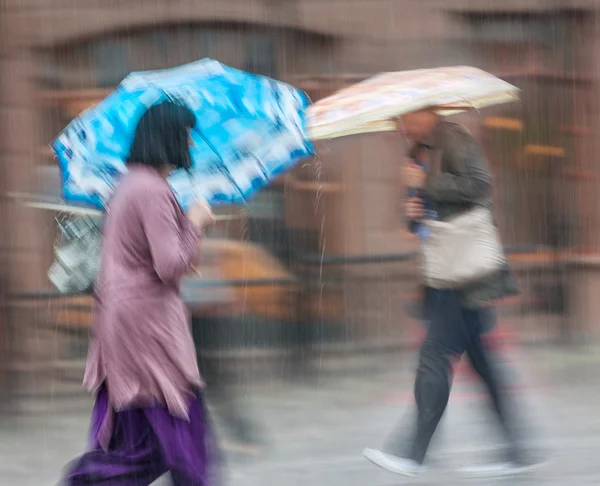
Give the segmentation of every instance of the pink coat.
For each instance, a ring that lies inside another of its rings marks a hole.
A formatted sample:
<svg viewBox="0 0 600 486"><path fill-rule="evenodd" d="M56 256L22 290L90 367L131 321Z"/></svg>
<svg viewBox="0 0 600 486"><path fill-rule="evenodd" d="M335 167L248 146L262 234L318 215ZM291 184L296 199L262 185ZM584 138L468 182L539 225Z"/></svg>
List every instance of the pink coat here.
<svg viewBox="0 0 600 486"><path fill-rule="evenodd" d="M186 308L179 295L180 281L196 256L201 230L190 223L177 202L169 185L154 169L139 166L133 166L120 183L111 201L105 223L102 258L102 270L96 286L97 302L84 381L85 388L92 393L106 382L110 402L114 410L162 404L166 406L172 415L187 419L189 398L204 386L199 371ZM107 448L112 431L111 422L102 428L101 444Z"/></svg>

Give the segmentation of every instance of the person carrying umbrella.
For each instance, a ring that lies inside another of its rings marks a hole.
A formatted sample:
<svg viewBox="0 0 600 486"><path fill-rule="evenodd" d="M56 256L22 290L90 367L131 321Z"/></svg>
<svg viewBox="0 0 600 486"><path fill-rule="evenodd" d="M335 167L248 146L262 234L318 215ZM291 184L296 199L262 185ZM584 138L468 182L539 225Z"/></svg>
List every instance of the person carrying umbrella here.
<svg viewBox="0 0 600 486"><path fill-rule="evenodd" d="M101 272L95 287L98 305L92 332L84 382L85 388L97 394L92 416L90 449L69 467L64 483L72 486L97 484L148 485L169 470L176 485L211 485L215 479L217 454L202 394L203 382L200 376L186 309L179 295L180 280L196 258L203 228L215 221L210 207L204 202L197 203L184 213L166 179L174 169L190 170L190 132L196 124L196 117L186 106L172 101L165 101L148 109L139 122L127 163L128 172L119 183L108 207L104 229Z"/></svg>
<svg viewBox="0 0 600 486"><path fill-rule="evenodd" d="M64 243L67 256L89 247L89 259L99 265L81 265L81 258L60 258L53 281L59 289L92 284L98 303L91 334L84 387L96 395L89 450L69 467L64 482L69 485L147 485L169 470L175 484L209 486L219 479L216 448L202 394L204 384L199 371L186 308L179 295L181 278L194 262L203 228L215 221L210 205L245 204L254 194L315 150L305 134L305 112L309 102L305 94L282 82L236 70L209 58L171 69L130 73L109 96L73 120L51 144L62 172L62 193L66 202L95 208L105 212L100 245L96 243L98 230L76 233ZM92 250L102 246L102 256Z"/></svg>
<svg viewBox="0 0 600 486"><path fill-rule="evenodd" d="M429 288L426 301L428 322L427 334L421 348L414 390L418 412L412 440L406 442L404 449L387 452L366 448L364 454L367 459L386 470L406 476L413 476L422 471L429 444L446 408L450 393L453 361L466 353L473 368L483 381L490 396L494 411L510 447L508 461L472 470L482 474L505 474L529 468L538 464L522 449L508 396L503 391L503 380L482 341L482 335L489 330L489 315L491 302L519 292L504 261L495 271L462 286L444 286ZM414 162L407 166L405 178L410 190L406 205L406 213L411 229L421 235L425 246L431 234L420 231L428 218L426 208L431 206L435 215L441 222L450 221L478 207L491 208L492 179L479 144L464 127L444 121L434 109L425 109L403 115L401 130L418 152L424 147L430 148L432 160L428 172ZM464 233L463 238L474 238L480 235ZM437 162L437 171L432 166Z"/></svg>
<svg viewBox="0 0 600 486"><path fill-rule="evenodd" d="M382 73L346 88L316 103L309 108L309 133L313 139L329 139L362 133L400 130L411 144L410 158L415 162L407 166L405 181L409 189L405 212L411 229L419 235L421 242L426 309L410 312L427 323L427 334L422 346L414 390L418 412L413 440L406 443L405 450L393 450L388 453L366 448L364 454L368 460L390 471L410 476L420 473L431 440L448 402L451 384L451 367L455 359L467 354L473 367L483 380L491 397L494 409L511 447L507 463L470 470L475 473L491 474L519 471L536 463L520 447L512 411L502 390L502 379L482 343L482 336L495 321L492 302L519 291L512 279L492 212L492 179L480 146L464 127L443 121L444 116L519 100L519 89L485 71L469 66L449 66L437 68Z"/></svg>

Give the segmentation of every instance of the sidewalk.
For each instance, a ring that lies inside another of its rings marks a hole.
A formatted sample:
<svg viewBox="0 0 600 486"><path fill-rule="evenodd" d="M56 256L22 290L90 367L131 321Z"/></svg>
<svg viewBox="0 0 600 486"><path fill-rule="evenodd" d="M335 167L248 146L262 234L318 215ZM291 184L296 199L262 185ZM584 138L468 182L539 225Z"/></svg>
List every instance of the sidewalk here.
<svg viewBox="0 0 600 486"><path fill-rule="evenodd" d="M457 467L493 458L500 444L495 434L495 427L484 407L485 396L470 373L458 372L449 408L431 455L432 472L416 480L405 480L376 469L360 456L364 446L379 446L398 421L411 410L414 355L383 354L375 357L357 357L317 362L315 378L302 384L273 379L245 383L239 391L268 429L271 446L263 457L250 461L231 460L228 468L229 484L236 486L295 485L389 486L399 484L461 484L465 481L454 472ZM532 476L511 480L509 484L577 485L600 484L600 462L596 456L600 446L600 417L596 411L600 402L600 354L593 351L565 351L516 348L509 357L521 380L512 383L524 410L543 434L537 436L538 443L550 448L555 455L550 465ZM81 400L49 402L29 416L3 424L0 430L0 485L41 486L56 484L63 464L81 452L85 442L90 402L82 396ZM472 484L491 484L473 480ZM170 484L166 479L157 484Z"/></svg>

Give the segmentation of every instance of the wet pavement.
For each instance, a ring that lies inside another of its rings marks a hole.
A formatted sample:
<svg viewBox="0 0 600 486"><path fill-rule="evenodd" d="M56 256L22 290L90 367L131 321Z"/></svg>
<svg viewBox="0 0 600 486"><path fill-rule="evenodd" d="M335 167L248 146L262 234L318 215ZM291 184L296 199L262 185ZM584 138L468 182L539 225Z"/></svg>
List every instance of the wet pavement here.
<svg viewBox="0 0 600 486"><path fill-rule="evenodd" d="M502 443L493 419L486 407L486 396L466 368L459 368L447 413L431 452L429 473L415 479L404 479L377 469L361 457L364 446L380 446L400 419L407 424L410 420L415 353L382 354L377 356L328 359L317 358L311 378L293 382L274 377L245 381L240 390L244 404L267 428L269 446L260 457L241 457L230 453L227 467L228 483L235 486L296 485L389 486L399 484L462 484L466 481L455 471L460 467L499 457ZM596 349L574 350L522 347L509 352L509 365L518 373L512 376L511 386L524 420L534 432L531 445L550 451L552 460L546 468L526 476L501 480L469 479L468 484L491 484L503 482L514 485L600 485L600 415L597 411L600 400L600 352ZM63 464L81 452L85 442L90 402L82 398L60 399L36 404L31 414L3 422L0 432L0 485L39 486L56 484ZM169 485L168 478L156 484Z"/></svg>

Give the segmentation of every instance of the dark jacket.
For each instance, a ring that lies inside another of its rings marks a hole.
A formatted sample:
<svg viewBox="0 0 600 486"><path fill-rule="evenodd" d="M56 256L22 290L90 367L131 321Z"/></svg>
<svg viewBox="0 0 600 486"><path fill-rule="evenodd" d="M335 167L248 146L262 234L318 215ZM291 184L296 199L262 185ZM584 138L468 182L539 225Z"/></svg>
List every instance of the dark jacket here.
<svg viewBox="0 0 600 486"><path fill-rule="evenodd" d="M492 209L492 180L490 171L480 146L473 136L463 127L453 123L441 122L427 140L422 141L432 148L432 161L438 158L440 166L438 170L430 168L425 184L424 197L431 202L439 217L443 221L458 215L470 209L476 204L483 204ZM475 308L505 297L518 294L518 287L511 275L508 265L503 269L485 279L458 290L461 296L464 307Z"/></svg>

